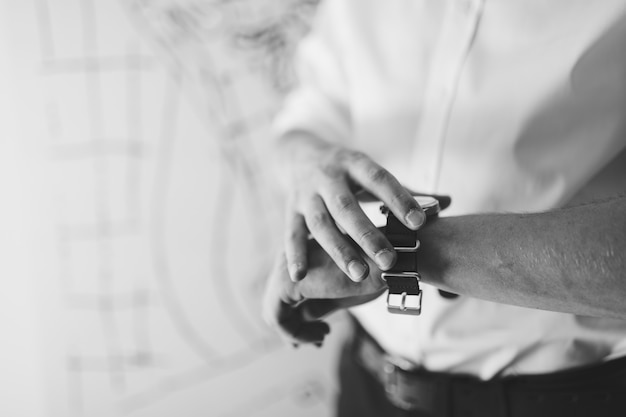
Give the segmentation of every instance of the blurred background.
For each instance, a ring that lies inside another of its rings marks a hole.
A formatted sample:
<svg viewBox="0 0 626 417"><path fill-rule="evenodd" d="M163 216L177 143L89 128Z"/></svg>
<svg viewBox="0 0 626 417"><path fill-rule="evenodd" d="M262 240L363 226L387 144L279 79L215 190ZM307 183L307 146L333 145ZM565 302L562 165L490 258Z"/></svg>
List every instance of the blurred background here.
<svg viewBox="0 0 626 417"><path fill-rule="evenodd" d="M331 337L322 349L285 347L260 318L260 299L265 279L282 238L282 200L270 177L269 127L278 103L294 80L289 62L296 42L306 33L318 0L0 0L0 272L3 285L0 291L0 415L13 417L222 416L329 416L335 392L333 369L343 321L335 317Z"/></svg>

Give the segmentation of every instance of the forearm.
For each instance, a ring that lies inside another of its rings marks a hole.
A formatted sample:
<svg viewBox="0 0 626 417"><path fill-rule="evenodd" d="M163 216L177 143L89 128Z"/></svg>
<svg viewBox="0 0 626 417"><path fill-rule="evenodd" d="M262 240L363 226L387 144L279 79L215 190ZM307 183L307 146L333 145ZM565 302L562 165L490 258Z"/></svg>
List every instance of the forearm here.
<svg viewBox="0 0 626 417"><path fill-rule="evenodd" d="M586 315L626 318L626 196L601 202L536 214L491 214L442 218L420 231L420 263L424 281L454 292L491 301L528 307Z"/></svg>

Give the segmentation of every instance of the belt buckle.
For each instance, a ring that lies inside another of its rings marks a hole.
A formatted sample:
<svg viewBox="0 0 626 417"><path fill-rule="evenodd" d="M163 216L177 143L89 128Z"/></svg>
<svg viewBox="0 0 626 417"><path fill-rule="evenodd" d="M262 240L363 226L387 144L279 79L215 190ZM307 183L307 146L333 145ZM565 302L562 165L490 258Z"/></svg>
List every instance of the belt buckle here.
<svg viewBox="0 0 626 417"><path fill-rule="evenodd" d="M397 390L397 367L390 356L386 355L385 354L383 367L384 375L384 387L386 392L391 395L395 394Z"/></svg>
<svg viewBox="0 0 626 417"><path fill-rule="evenodd" d="M383 360L384 361L383 366L384 378L383 383L388 400L397 407L406 410L413 410L419 407L403 398L399 389L399 380L398 375L399 371L409 369L404 367L393 357L389 355L384 355Z"/></svg>

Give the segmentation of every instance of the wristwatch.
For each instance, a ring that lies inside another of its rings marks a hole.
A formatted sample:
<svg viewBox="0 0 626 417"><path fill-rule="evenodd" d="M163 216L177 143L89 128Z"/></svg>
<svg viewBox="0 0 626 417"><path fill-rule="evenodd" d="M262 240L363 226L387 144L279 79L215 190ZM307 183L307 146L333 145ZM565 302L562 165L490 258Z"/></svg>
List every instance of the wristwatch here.
<svg viewBox="0 0 626 417"><path fill-rule="evenodd" d="M380 205L380 212L387 217L386 226L382 229L397 253L397 261L393 268L381 274L381 278L385 281L388 287L387 308L390 313L400 314L417 315L421 314L422 294L420 286L420 276L418 269L417 253L420 245L416 232L406 227L390 212L386 206ZM439 201L435 197L429 196L414 196L417 202L425 212L427 221L431 221L438 216L440 209Z"/></svg>

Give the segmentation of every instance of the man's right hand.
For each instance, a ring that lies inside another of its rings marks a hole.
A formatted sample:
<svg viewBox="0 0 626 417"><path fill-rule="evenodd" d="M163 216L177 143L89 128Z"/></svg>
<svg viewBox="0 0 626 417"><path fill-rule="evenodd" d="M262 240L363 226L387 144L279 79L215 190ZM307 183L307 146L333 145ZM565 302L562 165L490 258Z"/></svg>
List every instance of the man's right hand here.
<svg viewBox="0 0 626 417"><path fill-rule="evenodd" d="M289 197L285 243L285 256L290 277L294 282L304 278L307 272L307 240L309 233L330 256L340 269L354 281L359 282L368 276L369 268L350 238L370 257L382 271L391 268L396 260L396 253L388 240L371 222L360 208L355 193L362 190L371 193L384 203L407 227L416 230L424 223L425 215L410 193L401 185L395 177L363 153L330 144L307 133L299 132L289 134L281 139L279 152L285 171ZM341 232L339 227L345 231L349 238Z"/></svg>

